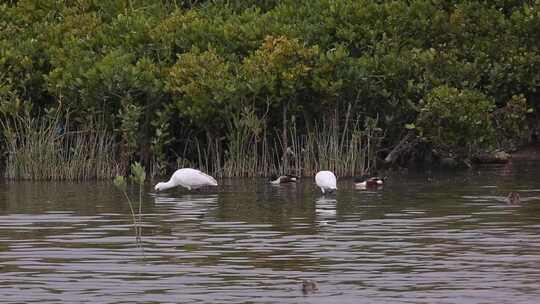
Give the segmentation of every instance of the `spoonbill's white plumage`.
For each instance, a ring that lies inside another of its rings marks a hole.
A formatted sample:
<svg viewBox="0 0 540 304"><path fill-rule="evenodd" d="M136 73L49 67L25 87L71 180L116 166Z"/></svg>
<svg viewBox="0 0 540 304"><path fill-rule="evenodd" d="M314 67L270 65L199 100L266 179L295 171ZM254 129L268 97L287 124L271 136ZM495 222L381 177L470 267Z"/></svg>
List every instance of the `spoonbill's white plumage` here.
<svg viewBox="0 0 540 304"><path fill-rule="evenodd" d="M333 172L329 171L321 171L316 174L315 179L316 185L321 188L322 193L329 192L333 192L331 191L337 190L337 181L336 177Z"/></svg>
<svg viewBox="0 0 540 304"><path fill-rule="evenodd" d="M202 172L198 170L190 168L182 168L174 172L169 181L165 182L160 182L154 186L155 191L161 191L178 186L186 187L188 190L197 189L206 186L218 186L217 181L213 177Z"/></svg>

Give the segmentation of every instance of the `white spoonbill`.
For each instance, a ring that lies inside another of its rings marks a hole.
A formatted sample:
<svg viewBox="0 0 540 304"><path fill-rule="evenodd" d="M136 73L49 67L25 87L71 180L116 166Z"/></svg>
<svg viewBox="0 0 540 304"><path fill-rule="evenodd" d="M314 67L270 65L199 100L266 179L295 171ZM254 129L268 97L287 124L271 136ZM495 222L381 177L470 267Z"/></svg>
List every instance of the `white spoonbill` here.
<svg viewBox="0 0 540 304"><path fill-rule="evenodd" d="M321 171L316 174L315 179L317 186L320 187L323 194L326 192L324 191L332 192L337 189L336 181L336 177L333 172L329 171Z"/></svg>
<svg viewBox="0 0 540 304"><path fill-rule="evenodd" d="M161 182L155 185L154 189L159 192L173 187L180 186L187 188L188 190L197 189L204 186L218 186L217 181L213 177L202 172L198 170L190 168L183 168L175 171L171 177L168 182Z"/></svg>

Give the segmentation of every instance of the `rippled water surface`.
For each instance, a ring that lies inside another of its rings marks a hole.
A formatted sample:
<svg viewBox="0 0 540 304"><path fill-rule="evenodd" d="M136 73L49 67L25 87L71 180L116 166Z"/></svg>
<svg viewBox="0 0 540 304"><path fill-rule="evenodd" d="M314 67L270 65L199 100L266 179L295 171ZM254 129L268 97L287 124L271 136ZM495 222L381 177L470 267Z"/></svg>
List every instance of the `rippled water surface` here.
<svg viewBox="0 0 540 304"><path fill-rule="evenodd" d="M126 303L131 302L182 303L539 303L540 289L540 163L515 163L507 165L450 173L413 173L391 176L384 188L367 191L355 190L350 179L339 179L337 194L324 196L315 188L312 178L304 178L301 183L277 186L268 185L263 179L222 179L218 188L189 193L182 188L155 195L148 184L143 207L143 251L136 246L128 205L120 194L108 183L1 182L0 187L0 294L2 303L60 302ZM320 292L304 295L301 290L303 279L316 280ZM523 201L518 205L509 205L504 200L509 191L518 191Z"/></svg>

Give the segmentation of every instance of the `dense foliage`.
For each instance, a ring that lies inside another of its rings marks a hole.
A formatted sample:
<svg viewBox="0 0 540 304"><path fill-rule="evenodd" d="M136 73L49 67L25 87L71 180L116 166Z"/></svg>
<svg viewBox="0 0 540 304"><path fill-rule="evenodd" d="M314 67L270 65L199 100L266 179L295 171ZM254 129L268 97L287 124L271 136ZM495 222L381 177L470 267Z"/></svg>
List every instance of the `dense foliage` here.
<svg viewBox="0 0 540 304"><path fill-rule="evenodd" d="M287 170L287 149L293 145L290 130L293 126L301 134L307 134L319 126L343 126L351 120L360 120L360 125L373 118L382 132L377 144L390 148L412 130L437 149L465 157L481 149L495 148L510 141L499 137L523 135L524 115L540 108L540 1L497 0L493 1L429 0L387 1L347 0L285 0L281 1L95 0L66 1L56 0L19 0L0 3L0 99L5 109L12 109L8 104L23 100L32 103L32 115L38 117L51 110L61 108L69 112L72 129L82 129L98 121L114 133L121 161L139 160L160 172L166 163L194 162L213 171L219 171L226 155L230 155L236 126L250 127L245 143L262 146L251 153L263 153L263 138L276 148L268 154L271 159L286 162L280 170ZM250 113L250 121L236 122L246 116L241 113ZM513 113L505 116L497 109L507 109ZM3 120L11 114L5 110Z"/></svg>

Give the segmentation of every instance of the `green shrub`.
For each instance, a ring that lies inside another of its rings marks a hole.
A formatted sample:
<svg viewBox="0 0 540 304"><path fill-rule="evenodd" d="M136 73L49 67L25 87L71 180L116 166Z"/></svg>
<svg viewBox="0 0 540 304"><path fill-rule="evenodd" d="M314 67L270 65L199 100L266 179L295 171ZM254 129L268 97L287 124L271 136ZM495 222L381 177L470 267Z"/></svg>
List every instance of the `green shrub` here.
<svg viewBox="0 0 540 304"><path fill-rule="evenodd" d="M416 121L423 135L447 153L466 154L491 145L493 130L455 132L456 127L475 125L476 115L483 126L488 105L493 102L500 108L493 116L499 146L512 145L524 136L523 115L507 102L521 95L536 112L540 109L540 53L538 47L540 32L540 1L495 0L491 1L440 1L420 0L370 1L366 0L162 1L141 0L119 1L112 0L40 1L21 0L0 3L0 98L9 95L33 104L32 119L49 107L69 109L72 128L81 129L96 118L108 130L115 130L111 138L119 142L129 137L120 155L126 165L136 154L151 172L160 172L178 156L193 166L205 167L210 155L218 165L207 167L222 173L227 151L237 150L231 126L245 107L264 122L265 138L257 139L258 144L279 142L284 151L293 142L287 132L293 125L302 137L332 114L337 126L353 116L361 126L368 117L378 118L377 127L383 128L382 150L395 146L408 131L401 126ZM137 134L126 134L128 111L137 112ZM276 160L288 155L260 147L255 153L266 153ZM451 104L455 101L461 103L455 110ZM459 114L462 107L472 113Z"/></svg>
<svg viewBox="0 0 540 304"><path fill-rule="evenodd" d="M421 135L440 152L445 154L464 157L475 153L494 144L494 130L492 125L490 112L494 109L494 101L490 98L478 91L465 89L459 89L446 86L438 86L426 95L420 104L421 108L415 124Z"/></svg>
<svg viewBox="0 0 540 304"><path fill-rule="evenodd" d="M514 148L518 145L522 144L527 140L528 134L528 129L526 117L527 113L533 112L533 109L528 107L527 99L522 95L514 95L506 104L505 106L498 109L493 113L493 120L497 134L497 143L499 148L508 149Z"/></svg>

